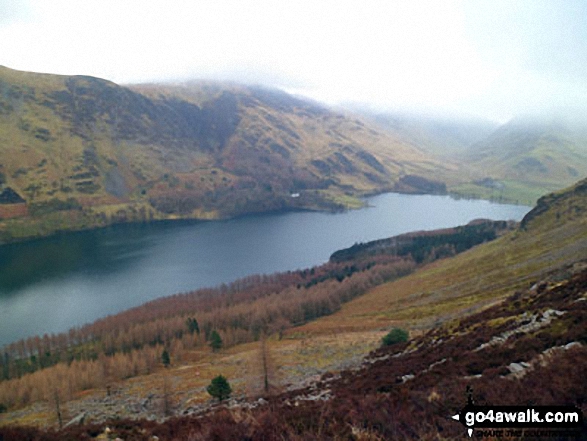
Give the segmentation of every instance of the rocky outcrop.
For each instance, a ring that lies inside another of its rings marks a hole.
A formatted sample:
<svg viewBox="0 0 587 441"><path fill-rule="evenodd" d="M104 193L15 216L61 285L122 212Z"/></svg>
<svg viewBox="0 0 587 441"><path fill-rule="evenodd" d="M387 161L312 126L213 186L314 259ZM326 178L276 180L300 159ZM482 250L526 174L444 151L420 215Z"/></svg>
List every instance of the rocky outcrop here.
<svg viewBox="0 0 587 441"><path fill-rule="evenodd" d="M405 193L426 194L446 194L447 188L445 183L428 179L424 177L416 175L403 175L394 186L394 191Z"/></svg>

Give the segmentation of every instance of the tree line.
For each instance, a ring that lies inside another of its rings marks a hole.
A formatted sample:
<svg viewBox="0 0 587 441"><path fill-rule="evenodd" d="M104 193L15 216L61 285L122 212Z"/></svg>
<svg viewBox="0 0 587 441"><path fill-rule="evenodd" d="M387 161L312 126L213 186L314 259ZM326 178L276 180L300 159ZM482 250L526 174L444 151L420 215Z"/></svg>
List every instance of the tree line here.
<svg viewBox="0 0 587 441"><path fill-rule="evenodd" d="M500 221L479 220L463 226L439 230L409 233L389 238L363 243L357 243L348 248L337 251L331 255L330 261L339 263L352 261L357 259L380 255L411 256L418 264L457 254L483 242L490 241L512 228L516 224L512 222Z"/></svg>
<svg viewBox="0 0 587 441"><path fill-rule="evenodd" d="M254 275L214 288L208 288L154 300L145 304L60 334L37 336L15 342L5 347L0 358L0 404L9 407L20 406L39 399L48 393L39 383L61 384L67 395L79 390L100 386L132 376L151 372L159 366L181 358L184 351L197 347L208 346L215 352L223 347L258 340L264 335L281 334L287 329L335 312L344 304L373 287L412 272L421 260L411 254L367 253L356 253L354 260L334 261L308 269L267 275ZM425 244L446 244L446 231L425 234ZM463 242L477 243L479 238L469 241L470 229L466 234L458 233ZM485 240L489 237L486 230L478 229L479 237ZM442 253L429 254L429 259L443 257Z"/></svg>
<svg viewBox="0 0 587 441"><path fill-rule="evenodd" d="M119 380L152 372L159 366L181 359L184 352L196 347L209 346L212 351L237 344L258 340L264 335L279 334L289 328L337 311L342 304L362 294L372 287L408 273L416 266L405 259L392 258L385 262L358 265L355 272L347 276L349 268L328 264L315 269L282 275L253 277L213 290L207 290L160 299L144 306L103 319L85 327L72 330L66 334L38 337L20 341L7 347L2 362L3 379L0 383L0 403L9 408L19 407L35 401L52 399L57 389L62 401L69 399L74 392L91 388L102 387ZM331 278L313 283L327 273L331 274Z"/></svg>

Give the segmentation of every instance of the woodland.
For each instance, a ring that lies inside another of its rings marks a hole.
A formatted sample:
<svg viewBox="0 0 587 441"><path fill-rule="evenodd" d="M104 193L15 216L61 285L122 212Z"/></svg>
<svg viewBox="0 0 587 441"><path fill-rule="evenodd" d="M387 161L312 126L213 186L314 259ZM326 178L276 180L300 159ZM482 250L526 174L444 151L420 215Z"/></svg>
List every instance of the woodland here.
<svg viewBox="0 0 587 441"><path fill-rule="evenodd" d="M334 254L329 263L301 271L250 276L213 289L203 289L159 299L81 327L73 328L66 333L31 337L8 345L4 349L0 363L0 403L4 409L18 408L39 400L69 399L78 391L95 388L105 388L116 381L153 372L160 366L181 358L184 351L199 347L208 347L213 351L273 335L280 339L285 330L333 313L345 303L361 295L371 288L410 273L420 265L451 255L493 238L507 230L507 223L489 221L453 229L401 236L385 245L377 243L377 253L367 253L345 262L338 261L342 252ZM420 244L417 248L407 247L408 241ZM399 248L395 246L397 240L405 244ZM366 248L368 244L349 249ZM354 251L345 251L347 256Z"/></svg>

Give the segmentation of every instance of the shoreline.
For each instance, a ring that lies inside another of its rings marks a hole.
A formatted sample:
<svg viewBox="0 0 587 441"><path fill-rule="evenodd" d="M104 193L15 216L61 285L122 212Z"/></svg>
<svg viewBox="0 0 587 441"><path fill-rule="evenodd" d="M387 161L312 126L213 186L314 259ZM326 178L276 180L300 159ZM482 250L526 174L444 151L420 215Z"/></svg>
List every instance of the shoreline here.
<svg viewBox="0 0 587 441"><path fill-rule="evenodd" d="M84 215L88 217L96 213L81 210L82 219L77 224L69 225L64 228L56 228L48 224L52 224L52 219L26 217L15 219L8 219L0 222L0 247L17 244L28 243L74 233L106 229L122 225L185 224L205 222L227 221L259 215L270 215L294 212L312 212L335 213L362 209L370 207L366 199L389 193L413 195L447 196L455 200L484 200L495 204L533 207L530 205L504 200L500 201L489 198L465 196L456 192L449 191L445 193L407 192L390 189L385 189L381 191L370 191L355 195L345 195L356 201L356 206L342 204L327 200L321 205L297 206L293 205L280 208L261 211L248 211L225 216L220 216L213 212L203 212L210 214L206 216L190 215L171 215L145 219L114 220L105 224L89 225ZM13 234L10 228L2 228L2 223L6 224L11 222L23 224L22 229L41 230L32 233L8 237ZM67 211L59 214L68 215ZM37 229L33 224L38 222ZM134 204L127 204L132 208Z"/></svg>

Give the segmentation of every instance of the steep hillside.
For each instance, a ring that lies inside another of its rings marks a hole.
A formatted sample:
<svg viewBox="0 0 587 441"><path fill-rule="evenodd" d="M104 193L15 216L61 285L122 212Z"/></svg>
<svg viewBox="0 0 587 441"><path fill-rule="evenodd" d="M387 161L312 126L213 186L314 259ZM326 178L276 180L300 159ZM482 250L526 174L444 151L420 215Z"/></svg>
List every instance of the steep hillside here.
<svg viewBox="0 0 587 441"><path fill-rule="evenodd" d="M52 377L51 384L59 382L53 376L61 369L68 369L70 381L66 390L60 390L64 399L76 391L104 385L105 381L112 381L147 372L157 364L157 353L161 351L160 344L169 347L174 358L181 357L182 348L194 348L203 351L212 331L217 332L226 348L257 340L261 334L281 336L305 323L330 314L340 309L341 305L365 293L372 287L407 274L425 263L456 254L511 230L513 226L504 221L480 221L473 224L448 230L430 231L376 242L376 252L363 252L369 244L362 246L360 252L341 252L340 259L313 268L266 276L251 276L215 289L201 289L194 292L161 298L58 335L31 338L12 342L4 347L0 359L0 405L12 408L27 405L41 398L42 387L35 387ZM133 368L132 373L113 359L128 360L128 352L135 352L132 359L150 360L147 364ZM194 338L194 326L185 327L192 317L197 317L198 333L202 332L202 338ZM96 371L92 380L74 381L85 376L80 371ZM76 365L64 366L63 360L76 361ZM102 375L107 369L111 373L109 380Z"/></svg>
<svg viewBox="0 0 587 441"><path fill-rule="evenodd" d="M587 261L587 218L584 214L587 206L587 180L583 180L568 189L542 197L536 207L527 214L516 231L449 259L433 263L427 268L393 282L376 287L364 295L343 306L340 311L317 322L305 325L303 329L309 332L333 332L372 329L394 323L401 323L413 329L428 329L452 318L471 313L501 301L519 289L525 289L552 272L583 265L577 262ZM375 252L380 240L364 247L367 252ZM336 253L333 257L354 252L350 249ZM363 252L359 247L354 247L356 252Z"/></svg>
<svg viewBox="0 0 587 441"><path fill-rule="evenodd" d="M429 153L459 166L459 174L446 179L447 191L467 197L475 197L533 205L539 197L546 193L564 188L587 175L587 126L578 118L574 121L563 118L517 118L503 125L480 120L428 118L423 116L409 116L398 114L379 114L357 109L368 120L401 138L405 143L415 146Z"/></svg>
<svg viewBox="0 0 587 441"><path fill-rule="evenodd" d="M336 209L358 204L357 196L391 189L402 176L407 175L426 180L433 176L441 181L448 168L410 145L361 121L332 111L318 104L299 99L278 91L234 85L201 83L123 87L101 79L79 76L71 77L20 72L0 67L0 216L0 240L50 233L60 229L94 227L119 222L182 217L197 218L220 218L253 212L293 208Z"/></svg>
<svg viewBox="0 0 587 441"><path fill-rule="evenodd" d="M375 288L346 304L335 314L285 332L284 339L272 341L272 353L283 355L280 349L315 358L313 366L320 362L320 357L336 353L334 342L347 341L351 352L359 342L346 337L355 333L365 339L365 331L399 327L411 329L412 339L372 352L360 366L332 374L318 376L294 389L260 399L231 401L228 405L209 406L196 415L172 418L160 423L149 421L112 420L107 424L74 425L60 432L14 427L0 428L5 439L100 439L117 436L129 440L165 439L238 440L313 440L336 439L372 440L395 439L461 439L466 436L465 427L450 418L466 405L468 392L476 405L541 406L545 405L576 406L584 415L587 409L584 375L587 364L587 219L583 216L587 201L587 179L569 189L547 197L528 215L519 229L450 259L437 261L405 277ZM584 420L569 436L545 430L543 437L550 439L580 439L587 431ZM234 377L242 370L243 360L232 353L215 366L225 366ZM356 251L364 257L389 246L397 251L396 244L379 242ZM332 336L330 351L318 352L310 342L326 335ZM180 376L188 367L180 366L166 381L180 385L192 380ZM533 431L526 429L516 439L535 439ZM303 336L298 352L292 348L291 340ZM165 397L165 391L160 386L157 397ZM210 370L209 364L201 364L201 371ZM500 439L504 436L492 431L493 438ZM453 240L444 233L445 244Z"/></svg>
<svg viewBox="0 0 587 441"><path fill-rule="evenodd" d="M361 114L381 127L398 135L407 142L418 146L425 151L447 159L458 161L463 154L467 154L473 145L483 141L498 128L498 124L490 121L462 118L443 118L439 117L410 115L397 113L376 113L358 109Z"/></svg>
<svg viewBox="0 0 587 441"><path fill-rule="evenodd" d="M475 179L471 186L458 188L462 194L484 195L493 194L494 198L521 199L524 195L533 197L533 202L540 196L548 192L561 189L581 178L587 176L587 132L584 127L560 121L548 121L517 119L500 127L483 141L473 145L462 159L467 164L473 167L481 178Z"/></svg>

